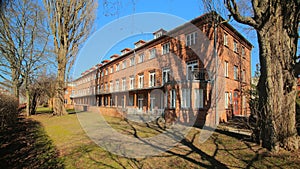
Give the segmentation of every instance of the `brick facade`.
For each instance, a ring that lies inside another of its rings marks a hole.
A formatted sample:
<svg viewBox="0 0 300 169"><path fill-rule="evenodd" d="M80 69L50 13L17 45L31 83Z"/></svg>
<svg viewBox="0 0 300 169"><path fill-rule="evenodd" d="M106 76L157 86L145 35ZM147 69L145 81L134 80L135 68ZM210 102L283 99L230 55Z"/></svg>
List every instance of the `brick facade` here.
<svg viewBox="0 0 300 169"><path fill-rule="evenodd" d="M222 92L218 93L218 97L222 98L218 106L223 108L218 114L219 120L225 121L232 116L248 115L250 111L244 92L250 87L251 75L251 53L252 45L230 25L225 22L217 25L213 23L215 17L214 13L208 13L197 18L168 32L162 29L154 33L154 39L147 42L141 40L136 43L134 49L125 48L121 51L121 55L115 55L111 56L111 60L106 60L85 72L79 78L74 81L75 87L75 92L72 97L76 105L87 105L105 107L116 107L130 110L135 109L139 112L150 113L162 112L167 122L177 121L187 123L203 124L209 118L216 118L215 114L209 110L212 105L212 66L215 62L214 45L214 31L216 28L216 48L218 59L218 68L222 74L221 82Z"/></svg>

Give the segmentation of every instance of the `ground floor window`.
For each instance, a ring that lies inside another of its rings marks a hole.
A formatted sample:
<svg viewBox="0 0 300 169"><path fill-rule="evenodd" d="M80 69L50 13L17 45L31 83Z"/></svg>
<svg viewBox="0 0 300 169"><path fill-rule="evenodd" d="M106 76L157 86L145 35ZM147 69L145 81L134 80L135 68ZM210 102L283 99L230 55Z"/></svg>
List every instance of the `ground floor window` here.
<svg viewBox="0 0 300 169"><path fill-rule="evenodd" d="M197 108L203 108L203 89L194 89L194 107Z"/></svg>
<svg viewBox="0 0 300 169"><path fill-rule="evenodd" d="M183 88L181 91L181 108L190 108L190 99L191 101L190 95L191 97L190 93L190 89L188 88Z"/></svg>
<svg viewBox="0 0 300 169"><path fill-rule="evenodd" d="M143 109L143 98L144 100L143 95L139 95L138 98L138 109L141 110Z"/></svg>
<svg viewBox="0 0 300 169"><path fill-rule="evenodd" d="M175 108L176 106L176 91L177 90L173 89L171 90L170 91L170 108Z"/></svg>

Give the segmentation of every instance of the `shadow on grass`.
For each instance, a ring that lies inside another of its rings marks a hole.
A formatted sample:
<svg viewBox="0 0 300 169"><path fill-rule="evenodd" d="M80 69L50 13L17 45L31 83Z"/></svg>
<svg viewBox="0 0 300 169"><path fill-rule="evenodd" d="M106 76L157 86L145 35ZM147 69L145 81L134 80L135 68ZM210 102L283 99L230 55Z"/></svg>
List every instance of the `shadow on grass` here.
<svg viewBox="0 0 300 169"><path fill-rule="evenodd" d="M178 145L162 154L153 157L149 157L153 161L167 159L177 159L171 163L167 162L162 165L174 168L185 168L186 166L199 168L263 168L267 167L284 168L296 168L300 166L300 162L297 158L300 153L300 151L295 152L275 153L270 152L255 143L250 141L249 136L228 131L218 130L214 133L208 142L200 144L197 139L202 129L196 129L188 138L184 138ZM129 130L127 134L139 139L145 143L155 147L159 149L160 148L145 141L139 136L140 127L145 127L160 132L160 128L150 124L140 126L136 123L125 120L129 128L124 128L124 130ZM141 159L127 159L127 165L123 161L119 159L120 157L114 155L110 155L110 158L114 160L122 168L126 168L124 166L128 166L128 160L134 168L142 168L146 165L146 169L148 157ZM169 133L173 135L177 133ZM296 153L296 155L290 155Z"/></svg>
<svg viewBox="0 0 300 169"><path fill-rule="evenodd" d="M31 119L19 118L18 122L13 126L9 127L4 131L0 131L0 168L64 168L63 160L58 157L57 149L54 146L52 142L46 134L43 128L40 123Z"/></svg>

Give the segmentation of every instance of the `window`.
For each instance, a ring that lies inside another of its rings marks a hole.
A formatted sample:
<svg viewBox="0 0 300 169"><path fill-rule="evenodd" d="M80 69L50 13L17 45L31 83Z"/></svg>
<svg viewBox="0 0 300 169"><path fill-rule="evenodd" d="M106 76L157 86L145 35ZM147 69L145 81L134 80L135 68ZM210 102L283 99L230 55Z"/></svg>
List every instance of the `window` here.
<svg viewBox="0 0 300 169"><path fill-rule="evenodd" d="M188 62L187 65L187 80L199 80L199 77L197 75L198 70L199 72L198 63L197 61L191 61L193 62Z"/></svg>
<svg viewBox="0 0 300 169"><path fill-rule="evenodd" d="M203 89L194 89L194 101L193 99L194 103L194 108L203 108Z"/></svg>
<svg viewBox="0 0 300 169"><path fill-rule="evenodd" d="M143 95L138 95L138 109L141 110L143 109Z"/></svg>
<svg viewBox="0 0 300 169"><path fill-rule="evenodd" d="M150 48L150 59L154 58L155 56L156 58L156 48L152 48L151 50Z"/></svg>
<svg viewBox="0 0 300 169"><path fill-rule="evenodd" d="M138 63L140 63L144 62L144 54L143 53L139 55L139 58Z"/></svg>
<svg viewBox="0 0 300 169"><path fill-rule="evenodd" d="M188 88L183 88L181 91L181 108L190 108L190 89Z"/></svg>
<svg viewBox="0 0 300 169"><path fill-rule="evenodd" d="M234 47L234 52L238 52L238 44L235 40L233 45Z"/></svg>
<svg viewBox="0 0 300 169"><path fill-rule="evenodd" d="M134 89L134 83L135 79L134 81L134 76L131 76L130 79L130 89Z"/></svg>
<svg viewBox="0 0 300 169"><path fill-rule="evenodd" d="M170 43L166 43L162 45L162 54L166 54L169 53L170 47Z"/></svg>
<svg viewBox="0 0 300 169"><path fill-rule="evenodd" d="M167 108L168 106L168 92L165 92L164 95L164 108Z"/></svg>
<svg viewBox="0 0 300 169"><path fill-rule="evenodd" d="M108 92L108 83L106 81L105 86L105 91Z"/></svg>
<svg viewBox="0 0 300 169"><path fill-rule="evenodd" d="M123 78L122 81L122 89L123 91L126 90L126 78Z"/></svg>
<svg viewBox="0 0 300 169"><path fill-rule="evenodd" d="M227 77L228 77L228 61L225 61L224 64L224 76Z"/></svg>
<svg viewBox="0 0 300 169"><path fill-rule="evenodd" d="M106 68L105 73L105 75L108 75L108 68Z"/></svg>
<svg viewBox="0 0 300 169"><path fill-rule="evenodd" d="M242 56L245 57L245 47L242 47Z"/></svg>
<svg viewBox="0 0 300 169"><path fill-rule="evenodd" d="M135 64L135 57L131 57L133 58L130 58L130 66L136 65Z"/></svg>
<svg viewBox="0 0 300 169"><path fill-rule="evenodd" d="M150 99L150 111L152 111L155 107L155 97L151 96Z"/></svg>
<svg viewBox="0 0 300 169"><path fill-rule="evenodd" d="M154 37L155 39L160 37L164 34L161 32L157 32Z"/></svg>
<svg viewBox="0 0 300 169"><path fill-rule="evenodd" d="M170 108L175 108L176 106L176 91L177 90L173 89L171 90L170 91Z"/></svg>
<svg viewBox="0 0 300 169"><path fill-rule="evenodd" d="M122 69L125 69L126 67L126 60L124 60L122 64Z"/></svg>
<svg viewBox="0 0 300 169"><path fill-rule="evenodd" d="M162 78L163 82L162 84L166 84L164 83L170 82L170 69L168 68L164 69L163 70L163 80Z"/></svg>
<svg viewBox="0 0 300 169"><path fill-rule="evenodd" d="M113 81L110 81L110 92L113 92Z"/></svg>
<svg viewBox="0 0 300 169"><path fill-rule="evenodd" d="M138 88L143 88L144 84L144 75L139 75L138 78Z"/></svg>
<svg viewBox="0 0 300 169"><path fill-rule="evenodd" d="M119 91L119 80L117 79L115 83L115 91Z"/></svg>
<svg viewBox="0 0 300 169"><path fill-rule="evenodd" d="M229 93L227 92L225 92L225 108L228 109L229 107Z"/></svg>
<svg viewBox="0 0 300 169"><path fill-rule="evenodd" d="M110 73L113 73L113 69L114 70L112 66L110 69Z"/></svg>
<svg viewBox="0 0 300 169"><path fill-rule="evenodd" d="M234 80L238 80L238 66L234 66Z"/></svg>
<svg viewBox="0 0 300 169"><path fill-rule="evenodd" d="M119 71L120 69L120 65L118 64L116 64L116 71Z"/></svg>
<svg viewBox="0 0 300 169"><path fill-rule="evenodd" d="M197 40L197 32L193 32L193 33L188 34L185 36L186 42L186 46L188 46L195 45Z"/></svg>
<svg viewBox="0 0 300 169"><path fill-rule="evenodd" d="M243 109L246 109L247 107L246 103L247 105L246 100L246 96L244 94L242 97L242 101L243 107L242 105Z"/></svg>
<svg viewBox="0 0 300 169"><path fill-rule="evenodd" d="M244 69L242 72L241 79L242 77L242 82L246 82L245 71Z"/></svg>
<svg viewBox="0 0 300 169"><path fill-rule="evenodd" d="M228 36L225 32L223 37L224 45L227 46L228 46Z"/></svg>
<svg viewBox="0 0 300 169"><path fill-rule="evenodd" d="M153 73L150 73L149 78L149 87L154 87L155 85L156 75L155 77L155 72L151 72Z"/></svg>

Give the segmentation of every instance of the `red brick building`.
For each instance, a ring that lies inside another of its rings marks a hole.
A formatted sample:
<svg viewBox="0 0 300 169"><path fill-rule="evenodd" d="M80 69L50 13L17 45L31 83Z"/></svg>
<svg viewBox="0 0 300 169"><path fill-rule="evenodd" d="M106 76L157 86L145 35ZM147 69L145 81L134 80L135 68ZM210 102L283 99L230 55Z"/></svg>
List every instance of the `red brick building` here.
<svg viewBox="0 0 300 169"><path fill-rule="evenodd" d="M147 42L141 40L135 43L134 49L125 48L121 51L121 55L114 54L110 60L106 60L85 72L79 78L74 81L75 87L72 97L76 105L86 105L104 107L122 108L127 111L132 110L139 112L150 113L163 113L168 121L174 121L189 122L195 120L200 123L208 118L216 118L216 114L208 110L213 106L212 96L213 80L212 78L215 70L222 73L217 83L222 90L215 92L220 99L218 106L222 108L218 112L217 119L226 121L228 117L246 115L250 113L249 108L244 92L245 90L249 89L251 80L251 53L252 45L239 33L230 25L226 21L215 23L216 17L221 18L213 13L208 13L193 20L172 30L168 31L161 29L153 33L155 38ZM217 63L214 58L218 58Z"/></svg>

